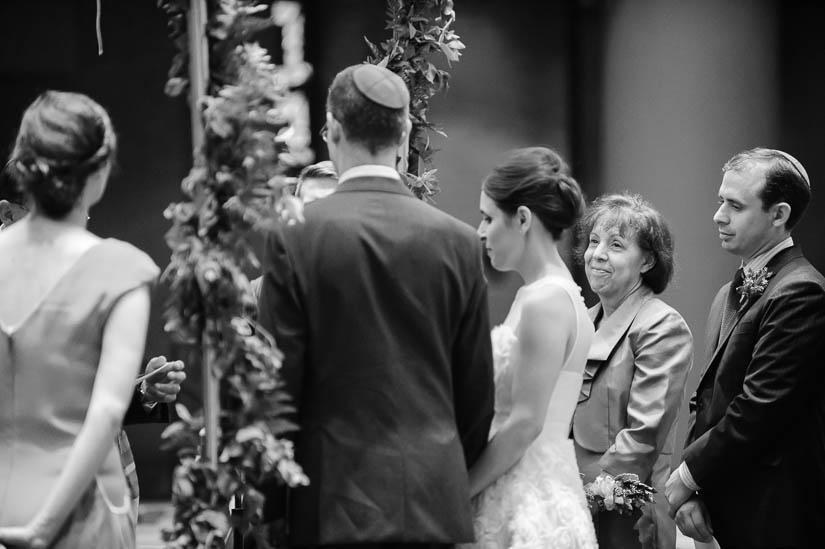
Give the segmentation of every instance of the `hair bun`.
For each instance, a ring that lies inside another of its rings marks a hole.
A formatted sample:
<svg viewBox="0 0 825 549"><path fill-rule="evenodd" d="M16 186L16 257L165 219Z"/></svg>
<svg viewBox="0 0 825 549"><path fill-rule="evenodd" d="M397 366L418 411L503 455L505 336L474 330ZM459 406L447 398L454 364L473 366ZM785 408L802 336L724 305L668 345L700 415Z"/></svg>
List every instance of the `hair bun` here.
<svg viewBox="0 0 825 549"><path fill-rule="evenodd" d="M23 116L12 157L21 181L38 207L45 215L57 219L63 218L75 207L83 192L88 177L115 155L116 139L108 114L101 106L85 95L67 92L47 91L40 95L28 108Z"/></svg>
<svg viewBox="0 0 825 549"><path fill-rule="evenodd" d="M585 211L585 203L581 189L578 183L573 177L566 173L560 173L557 181L558 191L563 200L567 202L568 206L567 210L571 213L570 220L564 220L565 228L573 227Z"/></svg>
<svg viewBox="0 0 825 549"><path fill-rule="evenodd" d="M584 202L580 187L570 174L568 165L558 153L546 147L529 147L512 151L504 162L495 167L483 184L484 192L493 199L502 210L511 215L521 206L528 207L555 239L560 238L563 231L575 225L584 211Z"/></svg>

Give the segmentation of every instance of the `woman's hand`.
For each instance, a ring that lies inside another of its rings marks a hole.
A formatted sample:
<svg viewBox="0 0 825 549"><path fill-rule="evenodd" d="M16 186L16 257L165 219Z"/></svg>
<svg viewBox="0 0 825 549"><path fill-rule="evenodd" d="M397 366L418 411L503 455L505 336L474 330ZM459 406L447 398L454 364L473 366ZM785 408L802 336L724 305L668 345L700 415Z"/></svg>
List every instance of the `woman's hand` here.
<svg viewBox="0 0 825 549"><path fill-rule="evenodd" d="M20 527L0 527L0 549L6 549L25 548L38 549L47 547L46 539L35 531L32 527L27 525Z"/></svg>

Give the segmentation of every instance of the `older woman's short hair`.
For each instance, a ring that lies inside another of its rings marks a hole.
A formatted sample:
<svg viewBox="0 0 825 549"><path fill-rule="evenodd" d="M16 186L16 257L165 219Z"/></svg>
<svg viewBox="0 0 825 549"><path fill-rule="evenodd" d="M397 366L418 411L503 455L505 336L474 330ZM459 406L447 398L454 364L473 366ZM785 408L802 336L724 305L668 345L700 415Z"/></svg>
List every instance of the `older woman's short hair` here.
<svg viewBox="0 0 825 549"><path fill-rule="evenodd" d="M642 274L642 282L654 292L658 294L665 290L672 278L674 269L674 245L672 235L667 223L661 213L639 195L626 193L601 196L595 200L587 209L579 225L579 241L578 258L582 260L589 240L589 236L595 226L616 227L624 237L633 237L643 252L650 254L654 263L652 268Z"/></svg>

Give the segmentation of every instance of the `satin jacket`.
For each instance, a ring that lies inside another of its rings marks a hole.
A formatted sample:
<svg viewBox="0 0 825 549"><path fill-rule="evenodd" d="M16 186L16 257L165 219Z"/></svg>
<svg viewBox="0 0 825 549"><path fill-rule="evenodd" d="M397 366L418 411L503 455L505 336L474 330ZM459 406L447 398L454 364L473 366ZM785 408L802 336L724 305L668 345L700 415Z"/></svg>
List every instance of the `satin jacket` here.
<svg viewBox="0 0 825 549"><path fill-rule="evenodd" d="M598 459L600 468L610 474L635 473L644 481L650 480L654 464L661 454L672 454L674 425L682 401L685 382L693 360L693 338L687 324L678 312L655 296L647 287L641 286L610 316L604 320L601 303L588 310L591 318L598 326L589 355L578 405L573 419L573 435L576 443L587 450L603 454Z"/></svg>

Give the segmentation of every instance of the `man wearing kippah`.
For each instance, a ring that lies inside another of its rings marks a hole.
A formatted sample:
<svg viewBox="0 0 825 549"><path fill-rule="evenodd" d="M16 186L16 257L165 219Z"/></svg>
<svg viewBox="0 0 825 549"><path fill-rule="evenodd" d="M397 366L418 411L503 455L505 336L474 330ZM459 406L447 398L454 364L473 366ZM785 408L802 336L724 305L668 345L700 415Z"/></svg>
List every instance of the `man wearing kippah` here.
<svg viewBox="0 0 825 549"><path fill-rule="evenodd" d="M664 489L681 532L701 542L712 543L714 536L723 549L821 548L825 542L825 332L825 278L806 260L790 235L812 196L808 174L795 158L781 150L758 148L738 153L726 163L718 197L719 206L713 217L722 248L742 260L732 282L721 287L712 305L708 321L706 359L697 389L691 401L691 426L681 465L673 472Z"/></svg>
<svg viewBox="0 0 825 549"><path fill-rule="evenodd" d="M295 547L445 547L474 539L466 471L486 445L493 408L493 381L486 288L477 238L472 228L416 198L405 187L396 169L397 156L404 157L410 130L408 89L399 76L381 67L366 64L348 67L336 76L328 93L325 137L331 159L341 177L334 193L305 207L305 222L281 227L269 237L259 307L261 324L274 335L284 355L282 376L297 409L296 458L310 478L310 485L290 490L285 502L289 545Z"/></svg>

